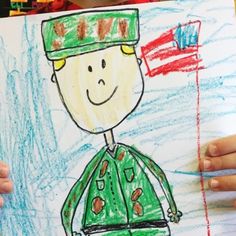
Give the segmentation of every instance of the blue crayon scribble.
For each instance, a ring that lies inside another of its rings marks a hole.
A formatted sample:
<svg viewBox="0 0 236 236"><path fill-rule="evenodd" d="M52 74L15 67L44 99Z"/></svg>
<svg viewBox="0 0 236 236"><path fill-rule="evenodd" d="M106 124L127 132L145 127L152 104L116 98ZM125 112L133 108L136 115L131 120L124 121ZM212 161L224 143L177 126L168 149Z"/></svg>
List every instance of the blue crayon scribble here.
<svg viewBox="0 0 236 236"><path fill-rule="evenodd" d="M63 108L56 110L51 107L48 87L56 85L50 83L50 78L44 78L39 58L46 60L43 49L38 47L38 32L40 32L40 25L30 23L24 18L21 43L22 53L19 58L9 54L7 50L8 42L0 36L0 64L4 71L0 73L1 82L5 85L0 91L0 158L10 165L15 188L13 194L5 197L5 207L0 212L0 231L3 236L29 236L33 235L54 236L56 228L61 228L59 215L55 213L50 204L57 201L58 193L54 190L61 185L61 192L69 191L68 181L75 181L76 177L70 175L74 168L93 156L104 144L102 136L94 145L94 136L81 132L76 140L69 140L67 147L61 148L61 143L65 134L70 118ZM196 95L197 89L195 81L189 80L185 85L177 85L163 89L151 86L150 80L146 78L146 90L140 105L124 122L129 128L122 124L118 131L114 130L116 141L128 140L142 151L142 145L147 145L158 153L158 147L167 143L171 140L186 141L187 139L196 140ZM207 62L203 60L205 68L200 75L200 85L201 96L200 113L201 125L210 124L220 118L226 118L236 114L236 108L235 103L227 104L228 99L236 99L236 87L235 52L232 47L232 52L217 58L212 58ZM203 0L188 1L189 7L184 24L188 20L201 19L204 24L213 28L208 37L198 39L194 28L185 28L178 27L176 31L176 38L181 48L193 45L199 40L203 49L211 47L220 42L232 44L232 40L236 40L235 32L224 34L224 31L231 27L232 23L218 22L217 17L193 11L204 4ZM180 21L170 21L165 24L159 24L158 15L168 18L170 14L174 17L186 10L184 6L185 2L179 0L174 7L156 7L151 10L140 10L141 39L150 33L154 38L166 30L175 27ZM196 171L184 170L185 166L177 166L176 169L164 169L167 174L173 176L174 191L178 190L180 183L175 183L180 175L198 180L200 174ZM219 235L235 235L235 219L228 217L222 219L221 213L219 219L211 225L227 225ZM175 236L190 235L194 229L206 226L200 223L193 226L184 225ZM184 214L189 219L197 216L202 217L202 209L198 208L189 210L186 206ZM58 130L52 115L65 116L64 122ZM187 157L180 153L176 153L176 159L184 162L188 158L197 158L193 156ZM228 205L209 204L210 209L216 210L220 207L228 209ZM226 66L228 70L208 73L209 69ZM165 160L165 156L158 157L152 156L168 166L171 160ZM183 189L176 196L193 194L190 189ZM213 6L206 11L211 13L222 10ZM201 134L206 136L219 135L211 131ZM211 178L215 173L205 173L202 177ZM208 103L215 109L209 110L209 106L201 106ZM72 132L80 132L76 126ZM157 19L155 24L150 24L153 19ZM200 191L197 184L195 191ZM230 12L228 8L221 9ZM224 103L228 105L223 110ZM78 178L82 174L78 172ZM140 143L135 143L137 139Z"/></svg>
<svg viewBox="0 0 236 236"><path fill-rule="evenodd" d="M199 25L197 24L198 25L193 24L189 24L185 26L182 26L180 23L174 34L174 37L176 41L177 45L180 49L184 49L187 47L193 46L197 46L198 42L198 31L199 31L197 26Z"/></svg>
<svg viewBox="0 0 236 236"><path fill-rule="evenodd" d="M1 234L10 236L21 235L27 236L32 235L39 235L40 231L44 235L54 235L55 227L51 218L57 218L60 223L60 215L55 215L50 209L50 202L48 202L48 194L53 192L55 187L61 182L67 183L65 176L73 169L79 158L83 157L85 153L91 152L94 148L86 135L73 142L72 146L62 152L58 144L59 139L56 135L55 126L52 119L52 112L48 103L49 100L48 89L49 78L43 78L41 70L39 66L39 59L42 55L35 36L40 29L37 25L30 26L26 18L24 18L24 24L22 28L23 36L21 45L22 49L22 53L21 58L17 58L7 53L4 40L0 37L0 62L4 67L4 73L6 74L4 94L0 95L5 99L0 101L1 114L0 121L1 136L0 137L0 159L8 163L11 168L12 175L11 177L14 183L14 193L5 197L5 205L3 209L0 213L1 222L0 229ZM42 231L40 223L44 225ZM63 130L57 132L61 135ZM43 200L43 205L39 204ZM82 144L82 139L85 139Z"/></svg>

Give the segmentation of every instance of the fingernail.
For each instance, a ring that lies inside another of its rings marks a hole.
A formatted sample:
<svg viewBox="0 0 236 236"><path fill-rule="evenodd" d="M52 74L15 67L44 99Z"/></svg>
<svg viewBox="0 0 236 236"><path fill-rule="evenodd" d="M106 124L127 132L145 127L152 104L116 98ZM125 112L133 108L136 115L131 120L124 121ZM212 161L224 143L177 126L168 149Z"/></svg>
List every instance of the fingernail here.
<svg viewBox="0 0 236 236"><path fill-rule="evenodd" d="M205 171L211 170L211 161L207 160L204 160L203 162L203 166Z"/></svg>
<svg viewBox="0 0 236 236"><path fill-rule="evenodd" d="M213 178L210 182L210 187L213 189L215 189L219 187L219 181L218 181L214 179Z"/></svg>
<svg viewBox="0 0 236 236"><path fill-rule="evenodd" d="M218 151L217 146L213 144L209 144L208 149L208 153L212 156L217 156L218 155Z"/></svg>

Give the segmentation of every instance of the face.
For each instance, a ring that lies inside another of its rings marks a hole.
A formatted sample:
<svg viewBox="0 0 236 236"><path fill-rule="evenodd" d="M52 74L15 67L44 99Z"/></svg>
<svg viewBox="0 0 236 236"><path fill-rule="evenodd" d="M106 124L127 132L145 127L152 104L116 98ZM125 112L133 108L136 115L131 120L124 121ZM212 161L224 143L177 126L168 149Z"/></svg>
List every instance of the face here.
<svg viewBox="0 0 236 236"><path fill-rule="evenodd" d="M59 71L55 71L56 76L56 80L62 100L75 123L81 128L92 133L102 133L115 127L133 111L140 101L143 91L143 80L139 65L135 54L129 55L123 53L120 46L115 46L107 49L68 58L65 65Z"/></svg>
<svg viewBox="0 0 236 236"><path fill-rule="evenodd" d="M96 7L103 6L115 5L121 3L128 1L126 0L96 0L98 1L90 0L70 0L73 2L79 5L84 8Z"/></svg>

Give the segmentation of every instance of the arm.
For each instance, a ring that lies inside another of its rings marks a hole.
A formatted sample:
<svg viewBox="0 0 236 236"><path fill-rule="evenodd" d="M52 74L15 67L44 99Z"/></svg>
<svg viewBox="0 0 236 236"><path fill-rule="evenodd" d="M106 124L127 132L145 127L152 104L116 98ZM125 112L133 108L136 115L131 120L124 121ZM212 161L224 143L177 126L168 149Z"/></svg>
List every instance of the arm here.
<svg viewBox="0 0 236 236"><path fill-rule="evenodd" d="M101 161L105 151L105 149L103 149L94 157L93 157L86 167L80 178L74 185L71 189L63 206L61 212L61 217L63 226L67 236L73 235L72 228L72 224L75 212L77 207L86 188L94 172Z"/></svg>
<svg viewBox="0 0 236 236"><path fill-rule="evenodd" d="M165 195L168 202L170 208L168 211L168 215L171 219L171 221L177 223L182 215L182 213L177 210L177 207L173 197L171 189L168 181L163 171L153 160L139 152L135 148L131 147L130 150L131 154L137 158L138 160L142 161L145 165L155 177L159 182Z"/></svg>

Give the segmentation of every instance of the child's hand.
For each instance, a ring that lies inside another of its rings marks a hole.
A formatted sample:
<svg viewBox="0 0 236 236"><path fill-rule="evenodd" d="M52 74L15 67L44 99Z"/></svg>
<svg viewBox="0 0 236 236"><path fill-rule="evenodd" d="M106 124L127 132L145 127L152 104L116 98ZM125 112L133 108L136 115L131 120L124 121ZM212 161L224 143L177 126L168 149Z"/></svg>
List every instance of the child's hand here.
<svg viewBox="0 0 236 236"><path fill-rule="evenodd" d="M216 140L214 141L209 144L206 151L205 157L201 160L200 165L200 169L203 171L214 171L228 169L236 169L236 135L235 135ZM236 191L236 175L231 175L229 176L225 176L215 177L209 180L208 184L210 189L214 191ZM235 200L234 205L236 208L236 202Z"/></svg>
<svg viewBox="0 0 236 236"><path fill-rule="evenodd" d="M9 167L4 163L0 161L0 194L10 193L11 192L13 188L13 184L12 183L9 179L8 177L9 175ZM4 206L3 205L3 199L0 195L0 207Z"/></svg>

